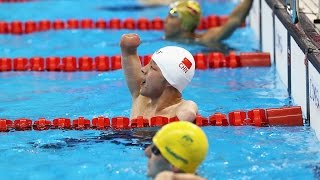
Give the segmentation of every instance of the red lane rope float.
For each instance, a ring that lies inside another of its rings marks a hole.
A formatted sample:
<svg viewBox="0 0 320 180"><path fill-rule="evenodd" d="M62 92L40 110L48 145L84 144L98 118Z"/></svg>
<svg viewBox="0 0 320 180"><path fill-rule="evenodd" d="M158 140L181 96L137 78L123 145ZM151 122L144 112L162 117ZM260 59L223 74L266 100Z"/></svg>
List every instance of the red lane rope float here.
<svg viewBox="0 0 320 180"><path fill-rule="evenodd" d="M58 57L33 57L31 58L19 57L11 59L12 58L0 58L0 72L5 71L63 71L67 72L82 71L102 71L117 70L122 68L120 55L110 56L112 57L102 55L95 57L82 56L78 58L74 56ZM230 68L262 66L271 66L270 53L248 52L245 53L243 52L238 55L234 52L230 52L226 57L223 53L215 52L206 54L198 53L194 55L196 69L205 70L205 69L224 68ZM145 65L149 63L152 55L146 55L144 56L140 56L141 65Z"/></svg>
<svg viewBox="0 0 320 180"><path fill-rule="evenodd" d="M72 120L68 118L56 118L51 121L45 118L41 118L33 122L32 120L23 118L12 121L8 119L0 119L0 132L7 132L13 130L19 131L30 130L50 130L48 129L85 130L89 129L104 130L111 129L118 130L148 127L159 127L175 121L180 121L176 117L170 118L159 116L157 116L147 119L141 116L131 120L127 117L114 117L110 119L106 117L101 116L92 119L92 121L83 117ZM204 117L198 114L194 123L200 126L246 126L246 125L259 127L274 126L303 126L302 110L300 106L292 106L290 107L259 109L252 109L247 112L243 111L234 111L230 112L226 115L221 113L216 113L208 117Z"/></svg>
<svg viewBox="0 0 320 180"><path fill-rule="evenodd" d="M69 19L64 21L59 19L51 21L49 20L43 20L37 21L29 20L24 22L16 20L10 22L4 21L0 21L0 34L9 34L20 35L51 30L77 29L112 29L116 30L123 29L128 29L132 30L136 29L141 30L163 30L164 20L158 17L152 19L148 19L144 17L137 19L127 18L123 20L117 18L113 18L109 20L105 20L102 18L95 20L89 18L81 19ZM210 15L202 18L197 29L200 30L204 30L213 27L217 27L223 25L227 21L228 17L226 16L222 16ZM246 26L243 23L241 27Z"/></svg>

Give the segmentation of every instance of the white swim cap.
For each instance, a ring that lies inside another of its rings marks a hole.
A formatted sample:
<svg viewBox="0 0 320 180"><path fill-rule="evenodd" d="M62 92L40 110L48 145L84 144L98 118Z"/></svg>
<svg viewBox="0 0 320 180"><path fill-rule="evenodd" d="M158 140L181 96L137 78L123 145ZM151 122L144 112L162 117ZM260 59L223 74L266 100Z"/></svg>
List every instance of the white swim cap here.
<svg viewBox="0 0 320 180"><path fill-rule="evenodd" d="M162 48L155 52L152 56L152 60L157 64L161 71L165 79L174 87L180 92L188 85L192 79L194 75L195 69L195 62L193 57L191 53L185 49L180 47L174 46L167 46Z"/></svg>

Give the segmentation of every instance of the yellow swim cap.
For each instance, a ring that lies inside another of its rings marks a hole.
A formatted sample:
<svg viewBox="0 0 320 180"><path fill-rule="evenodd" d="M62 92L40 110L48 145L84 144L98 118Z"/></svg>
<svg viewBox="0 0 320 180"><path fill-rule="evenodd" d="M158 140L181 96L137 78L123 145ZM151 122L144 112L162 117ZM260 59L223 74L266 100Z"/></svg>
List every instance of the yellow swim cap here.
<svg viewBox="0 0 320 180"><path fill-rule="evenodd" d="M153 142L160 151L163 157L169 161L172 165L187 173L195 173L197 168L205 158L208 150L208 141L205 134L200 127L190 122L184 121L176 121L168 124L162 127L156 134L153 138Z"/></svg>
<svg viewBox="0 0 320 180"><path fill-rule="evenodd" d="M201 13L201 9L199 4L197 1L193 0L180 0L171 4L170 7L171 8L169 13L171 14L178 13L178 14L181 19L182 23L182 27L189 31L194 31L197 27L200 20Z"/></svg>

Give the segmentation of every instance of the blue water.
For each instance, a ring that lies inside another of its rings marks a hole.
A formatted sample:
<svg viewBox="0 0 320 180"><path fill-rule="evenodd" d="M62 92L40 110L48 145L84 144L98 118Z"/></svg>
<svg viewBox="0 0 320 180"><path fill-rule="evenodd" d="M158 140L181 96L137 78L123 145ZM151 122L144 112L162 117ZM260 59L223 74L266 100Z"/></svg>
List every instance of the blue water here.
<svg viewBox="0 0 320 180"><path fill-rule="evenodd" d="M143 154L143 145L147 143L137 138L126 139L112 132L86 131L65 131L54 130L41 132L33 131L5 133L0 134L0 148L0 179L55 179L59 178L66 179L100 179L104 178L111 179L147 179L145 175L147 160ZM282 127L259 128L251 127L205 127L203 128L209 139L209 152L205 161L198 170L199 175L209 179L313 179L319 177L319 145L314 133L307 127L292 127L288 128Z"/></svg>
<svg viewBox="0 0 320 180"><path fill-rule="evenodd" d="M66 20L72 18L80 19L82 18L101 19L99 18L108 19L114 18L125 19L129 17L134 18L134 19L144 17L151 18L158 17L162 18L166 17L169 8L166 6L158 6L148 7L134 0L119 0L110 2L103 0L94 0L94 2L85 0L38 0L34 2L24 3L1 3L1 19L8 21L19 20L23 21L32 20L39 20L48 19L53 20L57 19ZM213 14L222 15L226 15L230 13L238 0L229 1L209 0L199 0L202 6L202 11L204 16ZM23 6L23 12L21 9Z"/></svg>
<svg viewBox="0 0 320 180"><path fill-rule="evenodd" d="M7 179L135 179L147 179L146 174L147 159L143 153L144 147L150 143L151 136L147 135L143 138L135 136L136 131L74 131L51 130L47 131L33 131L0 133L0 179ZM205 161L198 170L199 175L209 179L319 179L320 147L313 130L308 127L275 127L259 128L249 127L203 127L209 139L210 150ZM72 119L82 116L90 119L101 115L109 117L130 115L130 96L124 80L123 70L106 72L77 72L73 73L57 72L0 72L0 117L12 120L23 117L35 120L41 117L52 119L58 117L67 117ZM184 98L193 100L198 104L200 114L207 117L216 112L227 113L234 110L248 110L256 108L282 107L291 103L283 84L280 80L274 67L256 68L218 69L202 71L197 71L193 80L183 93ZM202 46L181 44L164 40L162 31L94 30L66 30L44 32L21 36L11 35L0 35L0 57L65 56L82 56L113 55L120 54L118 42L123 33L135 32L140 35L143 42L138 50L141 55L150 54L160 47L167 45L178 45L189 49L192 53L212 51ZM97 0L93 3L89 1L43 1L29 3L0 4L0 18L7 21L15 19L26 20L85 18L116 17L123 19L130 16L136 18L144 16L155 17L163 14L168 8L159 7L134 10L127 12L120 10L110 12L110 8L125 6L139 7L138 3L127 0L112 2ZM255 51L259 45L248 27L237 30L225 43L227 50L232 49L238 52ZM234 7L234 3L219 4L209 1L202 1L205 13L227 14Z"/></svg>
<svg viewBox="0 0 320 180"><path fill-rule="evenodd" d="M24 117L35 119L42 117L48 118L65 117L75 118L79 116L85 116L89 118L96 116L102 115L110 117L117 116L129 116L131 106L130 99L130 94L126 86L122 70L101 73L99 72L78 72L72 73L58 72L6 72L0 73L0 79L1 89L0 98L2 101L0 111L2 117L13 119ZM234 110L249 110L255 108L265 108L280 107L289 104L290 99L282 83L276 75L275 68L265 67L267 68L250 68L220 69L201 71L196 71L194 78L183 94L185 98L193 100L198 104L200 113L204 116L209 116L217 112L227 113Z"/></svg>

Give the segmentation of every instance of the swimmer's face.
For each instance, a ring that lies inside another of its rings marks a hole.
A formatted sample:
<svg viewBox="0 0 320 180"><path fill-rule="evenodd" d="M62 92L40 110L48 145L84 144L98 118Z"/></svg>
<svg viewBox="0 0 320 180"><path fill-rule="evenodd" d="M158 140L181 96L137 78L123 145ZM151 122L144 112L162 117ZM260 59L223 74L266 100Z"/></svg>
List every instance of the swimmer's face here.
<svg viewBox="0 0 320 180"><path fill-rule="evenodd" d="M158 98L162 93L165 88L168 84L163 75L160 69L152 59L149 64L141 68L142 73L143 75L143 79L141 83L140 94L147 97L154 98Z"/></svg>
<svg viewBox="0 0 320 180"><path fill-rule="evenodd" d="M169 12L168 16L166 18L164 23L164 27L165 37L168 38L177 38L181 33L182 29L181 24L182 26L182 22L178 15L178 13L173 9L172 8Z"/></svg>
<svg viewBox="0 0 320 180"><path fill-rule="evenodd" d="M172 167L170 163L162 156L160 152L155 145L152 144L145 149L145 154L148 158L148 166L147 175L150 177L154 177L159 173L163 171L171 171L172 169Z"/></svg>

